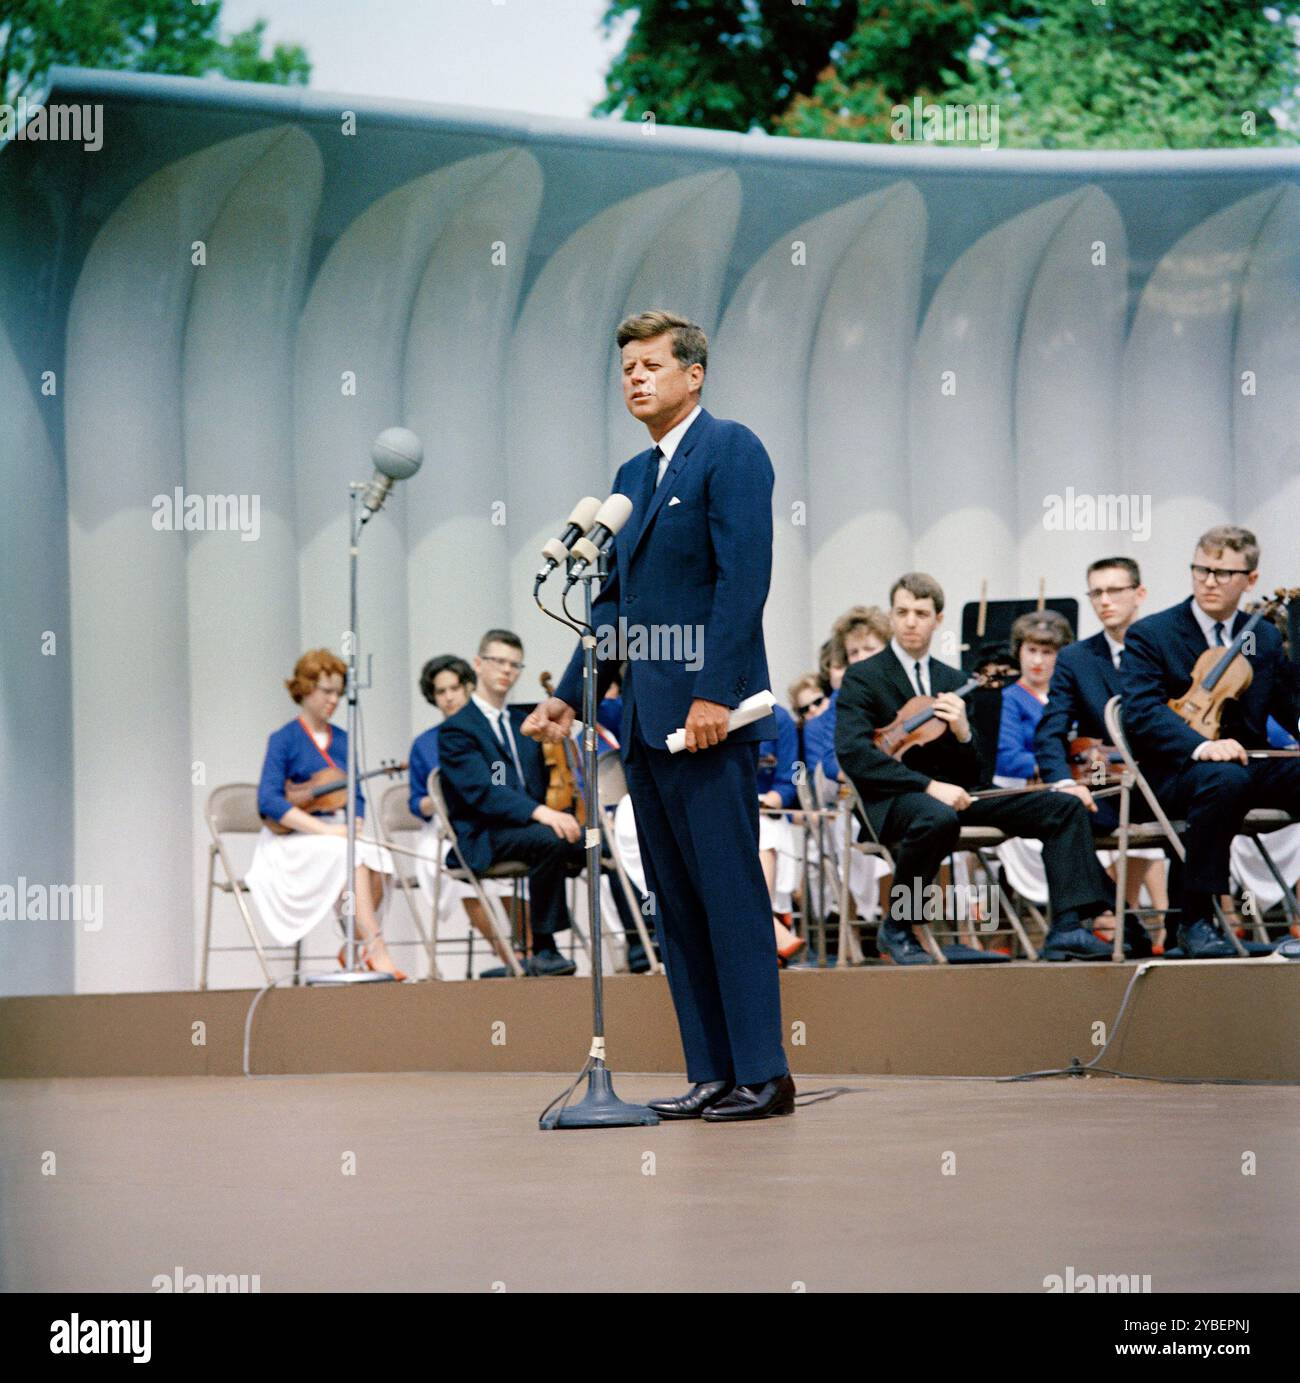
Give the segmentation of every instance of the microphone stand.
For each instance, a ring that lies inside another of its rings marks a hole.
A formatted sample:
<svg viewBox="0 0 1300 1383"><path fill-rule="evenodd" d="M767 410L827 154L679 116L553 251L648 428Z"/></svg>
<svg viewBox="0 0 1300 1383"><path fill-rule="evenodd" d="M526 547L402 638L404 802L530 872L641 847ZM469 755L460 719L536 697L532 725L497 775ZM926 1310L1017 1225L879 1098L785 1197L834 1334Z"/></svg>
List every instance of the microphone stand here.
<svg viewBox="0 0 1300 1383"><path fill-rule="evenodd" d="M588 1058L572 1087L559 1101L560 1109L552 1115L550 1106L538 1121L541 1130L657 1125L660 1117L646 1106L626 1103L614 1093L610 1070L606 1064L603 995L603 935L601 919L601 833L596 743L597 703L596 638L592 621L592 581L603 581L607 575L607 554L602 550L595 564L591 564L577 578L584 583L584 629L580 629L584 659L583 694L583 766L585 782L585 839L587 855L587 899L592 962L593 1034ZM567 1098L585 1074L588 1081L587 1093L579 1103L568 1107ZM539 598L540 581L534 593L542 612L551 615Z"/></svg>
<svg viewBox="0 0 1300 1383"><path fill-rule="evenodd" d="M343 894L346 929L346 967L340 971L311 975L306 978L307 985L333 986L392 981L394 976L386 972L358 969L356 926L356 853L357 831L356 805L358 736L358 562L360 533L374 511L365 510L358 521L357 498L366 486L353 483L350 487L350 530L349 559L350 607L347 644L347 789L346 812L347 834L345 890ZM370 686L371 680L368 672L366 686Z"/></svg>

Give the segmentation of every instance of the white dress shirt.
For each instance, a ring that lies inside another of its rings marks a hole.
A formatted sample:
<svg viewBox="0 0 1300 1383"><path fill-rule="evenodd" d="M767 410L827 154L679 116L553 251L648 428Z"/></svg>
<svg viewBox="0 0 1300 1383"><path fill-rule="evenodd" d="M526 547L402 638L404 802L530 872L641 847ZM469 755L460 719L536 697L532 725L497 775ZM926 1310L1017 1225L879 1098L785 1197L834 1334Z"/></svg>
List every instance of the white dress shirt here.
<svg viewBox="0 0 1300 1383"><path fill-rule="evenodd" d="M1204 612L1194 599L1191 605L1192 613L1203 633L1208 647L1227 646L1233 639L1233 628L1237 613L1236 609L1222 621L1216 621ZM1223 644L1219 645L1215 640L1214 627L1216 623L1222 623Z"/></svg>
<svg viewBox="0 0 1300 1383"><path fill-rule="evenodd" d="M890 648L903 666L909 681L915 687L918 681L916 666L920 666L918 695L930 695L929 653L917 658L907 653L894 636L890 643Z"/></svg>
<svg viewBox="0 0 1300 1383"><path fill-rule="evenodd" d="M494 734L499 740L503 740L508 749L517 772L521 789L526 789L526 781L510 724L510 719L507 711L496 707L476 693L472 693L471 698L488 720Z"/></svg>
<svg viewBox="0 0 1300 1383"><path fill-rule="evenodd" d="M1118 670L1120 666L1121 655L1123 651L1124 645L1112 637L1108 631L1102 630L1109 650L1112 663L1114 667Z"/></svg>
<svg viewBox="0 0 1300 1383"><path fill-rule="evenodd" d="M683 437L701 411L701 406L697 404L688 415L661 438L657 444L662 453L658 466L656 485L662 480L668 465Z"/></svg>

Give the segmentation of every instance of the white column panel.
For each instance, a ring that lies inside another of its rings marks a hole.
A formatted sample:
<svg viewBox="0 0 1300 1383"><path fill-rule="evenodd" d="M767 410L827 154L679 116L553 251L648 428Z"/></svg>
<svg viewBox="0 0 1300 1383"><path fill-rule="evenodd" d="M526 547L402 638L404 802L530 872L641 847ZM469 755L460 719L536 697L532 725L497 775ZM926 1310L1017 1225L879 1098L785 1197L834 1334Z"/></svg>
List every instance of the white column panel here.
<svg viewBox="0 0 1300 1383"><path fill-rule="evenodd" d="M1234 351L1232 431L1235 460L1237 518L1255 532L1261 543L1261 589L1271 592L1278 585L1295 585L1300 578L1300 417L1300 188L1288 186L1281 188L1254 241L1242 288Z"/></svg>
<svg viewBox="0 0 1300 1383"><path fill-rule="evenodd" d="M298 542L294 522L293 429L293 346L322 186L322 159L307 133L287 128L231 192L208 238L208 264L195 282L182 352L186 493L239 497L254 538L227 530L188 534L188 573L191 758L202 767L202 782L193 787L196 946L201 947L207 845L202 808L213 787L231 781L256 781L267 735L288 717L283 682L298 653ZM225 957L214 962L214 984L262 983L255 957ZM219 914L234 919L233 907Z"/></svg>
<svg viewBox="0 0 1300 1383"><path fill-rule="evenodd" d="M610 409L606 395L618 316L648 254L675 238L678 218L706 191L727 174L711 172L668 183L614 204L584 224L548 259L527 296L511 346L508 415L509 541L512 625L525 641L530 677L533 669L562 670L572 653L576 638L537 612L530 595L540 547L558 528L573 503L585 494L603 493L619 456L612 456L607 430ZM558 605L560 584L552 580L544 595Z"/></svg>
<svg viewBox="0 0 1300 1383"><path fill-rule="evenodd" d="M981 578L987 578L990 599L1020 595L1014 551L1017 503L1013 424L1017 347L1028 295L1048 244L1084 194L1075 191L1023 212L979 238L946 273L928 308L913 356L910 447L916 567L939 579L947 598L947 622L938 652L947 662L957 662L962 604L978 597Z"/></svg>
<svg viewBox="0 0 1300 1383"><path fill-rule="evenodd" d="M1125 348L1123 380L1123 447L1128 490L1154 490L1150 560L1143 563L1143 579L1151 594L1147 609L1153 612L1185 597L1191 587L1188 569L1197 536L1209 526L1235 519L1232 434L1234 337L1242 285L1252 243L1277 199L1276 189L1253 195L1209 217L1185 235L1165 254L1145 285Z"/></svg>
<svg viewBox="0 0 1300 1383"><path fill-rule="evenodd" d="M66 412L75 748L77 880L104 885L103 930L78 936L77 986L80 991L181 988L192 982L191 808L185 540L182 532L155 530L155 496L170 498L182 482L181 341L193 278L192 243L206 239L230 189L280 136L269 129L210 147L160 170L131 192L100 231L82 268L69 312Z"/></svg>
<svg viewBox="0 0 1300 1383"><path fill-rule="evenodd" d="M1128 260L1125 230L1118 208L1102 191L1090 186L1054 233L1038 266L1026 307L1019 341L1014 392L1019 592L1033 595L1044 577L1048 596L1073 596L1080 602L1080 635L1087 636L1101 628L1084 594L1086 566L1095 558L1120 554L1142 559L1150 543L1141 537L1142 515L1150 513L1140 496L1119 509L1098 509L1098 515L1118 514L1130 528L1046 527L1074 495L1115 497L1123 490L1119 443L1120 370L1126 324ZM1087 523L1087 509L1070 512Z"/></svg>
<svg viewBox="0 0 1300 1383"><path fill-rule="evenodd" d="M808 377L808 451L811 620L801 647L802 664L780 669L778 696L798 673L816 669L816 652L837 615L856 602L886 606L890 581L913 564L907 446L909 369L915 334L927 232L925 201L913 183L900 183L875 195L876 209L835 270L818 325Z"/></svg>
<svg viewBox="0 0 1300 1383"><path fill-rule="evenodd" d="M810 491L806 428L809 365L817 326L829 286L842 257L877 211L883 194L877 193L844 204L796 226L777 240L747 272L729 302L715 344L710 410L716 415L741 421L763 441L775 468L773 575L764 621L769 668L776 688L805 667L810 637L807 515L819 499Z"/></svg>
<svg viewBox="0 0 1300 1383"><path fill-rule="evenodd" d="M506 503L504 391L502 387L522 277L544 187L541 169L530 152L518 150L496 157L497 165L466 196L434 247L416 294L407 339L404 384L404 417L425 442L425 466L407 486L411 726L412 735L426 728L436 713L419 695L416 683L420 667L433 655L450 652L471 659L484 630L507 623L510 609L507 526L494 521L494 505Z"/></svg>
<svg viewBox="0 0 1300 1383"><path fill-rule="evenodd" d="M461 162L405 184L373 204L338 236L314 282L299 325L295 379L297 508L301 538L301 640L303 647L324 646L340 651L348 623L348 484L368 481L372 473L371 443L385 427L403 424L405 351L412 306L431 254L450 218L483 179L496 171L507 154L493 153ZM360 544L359 580L360 670L364 679L368 656L373 654L374 686L361 696L366 747L371 767L383 756L400 754L410 742L411 702L405 515L410 482L399 482L382 512L365 527ZM355 394L345 392L355 377ZM423 438L430 449L438 439Z"/></svg>

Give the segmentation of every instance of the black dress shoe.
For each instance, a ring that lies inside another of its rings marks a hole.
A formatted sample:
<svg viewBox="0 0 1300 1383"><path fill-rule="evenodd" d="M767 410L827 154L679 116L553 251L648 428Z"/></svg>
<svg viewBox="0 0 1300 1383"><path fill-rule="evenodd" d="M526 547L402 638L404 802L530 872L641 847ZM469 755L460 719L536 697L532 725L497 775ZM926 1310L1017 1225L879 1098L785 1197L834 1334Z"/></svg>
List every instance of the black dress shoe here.
<svg viewBox="0 0 1300 1383"><path fill-rule="evenodd" d="M897 965L925 965L934 963L932 958L918 940L910 927L895 927L880 925L876 939L877 951L882 959L888 956Z"/></svg>
<svg viewBox="0 0 1300 1383"><path fill-rule="evenodd" d="M628 972L634 974L647 973L650 969L650 962L642 945L638 942L629 945L627 952Z"/></svg>
<svg viewBox="0 0 1300 1383"><path fill-rule="evenodd" d="M1237 951L1222 935L1218 928L1208 920L1200 919L1188 925L1178 927L1177 935L1179 944L1186 958L1225 958L1236 957Z"/></svg>
<svg viewBox="0 0 1300 1383"><path fill-rule="evenodd" d="M757 1085L737 1085L730 1095L704 1111L701 1117L707 1121L716 1122L740 1121L793 1114L796 1089L791 1076L786 1074Z"/></svg>
<svg viewBox="0 0 1300 1383"><path fill-rule="evenodd" d="M726 1081L696 1082L690 1091L683 1096L648 1101L648 1107L663 1118L672 1119L700 1118L703 1111L728 1096L734 1087L732 1082Z"/></svg>
<svg viewBox="0 0 1300 1383"><path fill-rule="evenodd" d="M564 976L576 974L577 965L573 960L565 958L557 950L544 950L538 952L525 963L526 974L533 976Z"/></svg>
<svg viewBox="0 0 1300 1383"><path fill-rule="evenodd" d="M1071 928L1051 929L1044 941L1039 957L1047 961L1087 960L1108 960L1112 954L1112 944L1103 941L1085 926L1076 926Z"/></svg>

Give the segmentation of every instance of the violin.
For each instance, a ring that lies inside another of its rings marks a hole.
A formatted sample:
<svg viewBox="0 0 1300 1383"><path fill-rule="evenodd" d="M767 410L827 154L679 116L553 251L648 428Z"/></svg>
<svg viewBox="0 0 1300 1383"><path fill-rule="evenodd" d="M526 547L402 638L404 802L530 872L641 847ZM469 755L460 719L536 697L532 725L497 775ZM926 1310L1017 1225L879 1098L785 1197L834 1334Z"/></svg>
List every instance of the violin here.
<svg viewBox="0 0 1300 1383"><path fill-rule="evenodd" d="M285 781L284 794L291 805L313 814L328 814L345 807L347 799L347 779L334 765L326 765L302 782ZM393 777L407 770L408 763L385 759L380 768L358 775L357 783L379 776ZM276 834L287 835L294 833L294 828L263 815L263 823Z"/></svg>
<svg viewBox="0 0 1300 1383"><path fill-rule="evenodd" d="M567 738L560 744L543 743L543 758L548 770L548 782L545 805L555 810L573 813L581 820L585 820L585 806L578 785L579 771L577 746L571 738ZM542 689L552 698L555 694L553 680L549 671L542 671L539 680Z"/></svg>
<svg viewBox="0 0 1300 1383"><path fill-rule="evenodd" d="M1168 700L1168 706L1192 728L1207 739L1216 740L1221 736L1223 711L1227 703L1239 699L1249 688L1253 680L1253 669L1242 653L1259 622L1300 594L1300 588L1277 588L1273 598L1261 601L1241 630L1226 648L1208 648L1198 658L1194 665L1191 684L1183 696Z"/></svg>
<svg viewBox="0 0 1300 1383"><path fill-rule="evenodd" d="M947 724L934 714L935 697L917 695L903 703L893 721L873 732L873 740L877 748L899 760L912 748L935 741L948 729ZM1007 663L991 662L976 672L954 692L963 699L979 688L1000 689L1019 678L1019 669Z"/></svg>

